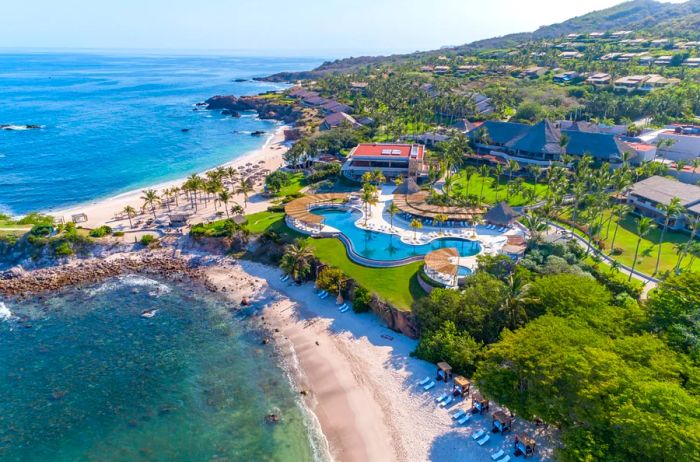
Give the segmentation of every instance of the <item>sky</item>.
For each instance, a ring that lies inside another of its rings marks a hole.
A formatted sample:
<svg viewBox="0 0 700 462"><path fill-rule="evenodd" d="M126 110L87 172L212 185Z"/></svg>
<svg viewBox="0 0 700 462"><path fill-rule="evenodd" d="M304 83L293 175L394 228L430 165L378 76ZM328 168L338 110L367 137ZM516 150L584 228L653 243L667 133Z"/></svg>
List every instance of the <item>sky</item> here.
<svg viewBox="0 0 700 462"><path fill-rule="evenodd" d="M617 4L620 0L587 0L582 2L554 0L207 0L20 0L3 2L0 18L0 46L4 48L149 50L183 51L206 50L260 55L338 57L428 50L516 32L530 31L542 26Z"/></svg>

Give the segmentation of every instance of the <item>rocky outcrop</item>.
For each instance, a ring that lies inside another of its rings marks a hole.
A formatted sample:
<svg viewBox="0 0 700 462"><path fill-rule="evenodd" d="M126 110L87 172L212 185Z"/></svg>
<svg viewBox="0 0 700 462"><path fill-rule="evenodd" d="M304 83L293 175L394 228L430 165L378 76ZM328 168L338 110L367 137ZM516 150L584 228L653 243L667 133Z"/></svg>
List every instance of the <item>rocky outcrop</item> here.
<svg viewBox="0 0 700 462"><path fill-rule="evenodd" d="M256 111L260 119L269 119L280 120L286 123L295 123L302 115L301 109L294 104L277 102L269 98L265 98L261 96L248 96L238 97L231 95L217 95L205 101L207 109L212 110L230 111L232 113L236 113L244 111Z"/></svg>
<svg viewBox="0 0 700 462"><path fill-rule="evenodd" d="M384 321L389 328L414 339L418 338L418 329L414 315L410 312L402 311L373 295L370 305L373 312Z"/></svg>

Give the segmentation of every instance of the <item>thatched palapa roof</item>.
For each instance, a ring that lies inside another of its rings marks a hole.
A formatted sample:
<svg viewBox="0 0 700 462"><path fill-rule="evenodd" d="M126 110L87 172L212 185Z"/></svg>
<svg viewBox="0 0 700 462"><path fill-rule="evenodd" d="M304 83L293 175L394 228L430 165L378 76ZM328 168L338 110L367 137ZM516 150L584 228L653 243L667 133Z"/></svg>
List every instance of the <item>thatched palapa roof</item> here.
<svg viewBox="0 0 700 462"><path fill-rule="evenodd" d="M456 248L447 247L449 248L441 248L425 255L424 259L426 267L439 273L451 275L453 276L457 274L458 270L458 266L454 261L454 259L458 258L459 254Z"/></svg>
<svg viewBox="0 0 700 462"><path fill-rule="evenodd" d="M519 214L512 209L506 202L500 202L488 211L484 216L484 220L489 223L500 226L508 226L515 222Z"/></svg>
<svg viewBox="0 0 700 462"><path fill-rule="evenodd" d="M312 214L309 209L313 206L325 203L333 203L338 201L347 200L348 195L345 193L328 193L324 194L308 195L294 200L285 205L285 214L295 219L310 225L322 225L324 220L320 215Z"/></svg>

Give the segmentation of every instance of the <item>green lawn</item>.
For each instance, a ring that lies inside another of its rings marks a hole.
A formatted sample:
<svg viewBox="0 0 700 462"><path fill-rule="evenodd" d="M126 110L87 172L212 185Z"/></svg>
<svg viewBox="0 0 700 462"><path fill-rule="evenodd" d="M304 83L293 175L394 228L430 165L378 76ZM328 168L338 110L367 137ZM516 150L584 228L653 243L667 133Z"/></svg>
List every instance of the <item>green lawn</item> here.
<svg viewBox="0 0 700 462"><path fill-rule="evenodd" d="M633 262L635 249L638 237L636 233L636 216L630 214L623 218L620 224L614 246L622 249L622 253L612 257L621 263L631 267ZM661 232L661 226L659 226L642 239L635 269L647 275L652 275L654 271L658 249L658 243ZM678 259L678 255L676 251L676 245L686 243L690 234L668 231L665 235L661 250L661 258L658 272L663 272L674 269ZM616 222L617 218L613 217L608 233L607 221L605 221L601 233L605 247L605 252L609 255ZM695 259L691 269L695 271L700 271L700 259ZM690 261L690 256L686 256L681 267L686 267ZM605 214L605 220L611 215L608 210Z"/></svg>
<svg viewBox="0 0 700 462"><path fill-rule="evenodd" d="M284 212L274 212L264 211L252 214L246 216L247 222L246 226L249 231L254 234L260 234L269 229L278 230L279 226L284 225Z"/></svg>
<svg viewBox="0 0 700 462"><path fill-rule="evenodd" d="M381 298L389 302L398 309L410 311L413 301L426 295L417 281L417 274L423 263L419 262L393 268L371 268L356 264L347 257L346 250L342 242L333 238L327 239L311 239L310 243L317 257L326 264L339 268L371 292L376 294Z"/></svg>
<svg viewBox="0 0 700 462"><path fill-rule="evenodd" d="M304 181L304 173L293 173L290 179L291 180L290 184L282 188L277 194L278 197L285 197L285 196L297 193L305 186Z"/></svg>
<svg viewBox="0 0 700 462"><path fill-rule="evenodd" d="M482 183L483 185L483 201L489 204L496 204L496 199L495 178L491 177L482 177L479 173L472 176L469 185L469 195L475 195L478 197L481 193ZM536 201L542 199L546 193L548 188L546 184L539 183L535 185L531 182L525 181L519 193L514 195L509 198L509 205L516 206L526 205L527 201L521 191L534 188L538 196ZM453 190L461 193L466 191L466 180L463 169L455 175ZM508 179L507 175L502 175L498 195L498 200L501 201L505 200L507 195L507 185Z"/></svg>

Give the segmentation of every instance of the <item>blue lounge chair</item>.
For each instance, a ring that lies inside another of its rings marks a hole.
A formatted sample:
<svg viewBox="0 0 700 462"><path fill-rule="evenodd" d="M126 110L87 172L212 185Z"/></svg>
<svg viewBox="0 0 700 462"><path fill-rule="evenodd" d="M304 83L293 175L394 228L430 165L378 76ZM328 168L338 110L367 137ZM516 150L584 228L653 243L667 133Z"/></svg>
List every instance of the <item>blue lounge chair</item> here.
<svg viewBox="0 0 700 462"><path fill-rule="evenodd" d="M327 298L329 294L327 292L325 293L324 294L319 296L319 298L323 299Z"/></svg>
<svg viewBox="0 0 700 462"><path fill-rule="evenodd" d="M436 383L433 380L422 388L426 391L427 391L435 387Z"/></svg>
<svg viewBox="0 0 700 462"><path fill-rule="evenodd" d="M347 307L347 303L344 303L338 307L339 311L341 311L341 313L343 309Z"/></svg>
<svg viewBox="0 0 700 462"><path fill-rule="evenodd" d="M457 420L457 424L459 425L463 425L464 424L471 418L471 414L467 414Z"/></svg>
<svg viewBox="0 0 700 462"><path fill-rule="evenodd" d="M327 291L325 290L323 290L319 292L316 294L320 297L324 296L322 295L327 295Z"/></svg>
<svg viewBox="0 0 700 462"><path fill-rule="evenodd" d="M436 398L435 399L436 402L439 403L448 398L449 394L450 393L444 393L444 394Z"/></svg>
<svg viewBox="0 0 700 462"><path fill-rule="evenodd" d="M426 376L424 379L419 382L418 381L418 385L423 386L427 384L430 380L430 376Z"/></svg>
<svg viewBox="0 0 700 462"><path fill-rule="evenodd" d="M492 454L491 457L492 460L496 460L503 456L505 453L506 452L502 449L501 449L497 452Z"/></svg>
<svg viewBox="0 0 700 462"><path fill-rule="evenodd" d="M349 306L345 306L344 308L339 311L342 313L343 313L347 312L350 308Z"/></svg>
<svg viewBox="0 0 700 462"><path fill-rule="evenodd" d="M475 440L476 440L482 437L485 433L486 432L482 429L477 431L473 434L470 436Z"/></svg>
<svg viewBox="0 0 700 462"><path fill-rule="evenodd" d="M461 409L456 412L452 414L452 418L456 420L461 418L462 417L466 414L466 411L463 409Z"/></svg>
<svg viewBox="0 0 700 462"><path fill-rule="evenodd" d="M445 407L453 402L453 396L451 395L449 395L446 399L440 402L439 405L441 407Z"/></svg>
<svg viewBox="0 0 700 462"><path fill-rule="evenodd" d="M290 277L289 274L283 274L280 278L280 279L282 282L286 282L289 278Z"/></svg>
<svg viewBox="0 0 700 462"><path fill-rule="evenodd" d="M482 446L487 442L490 440L490 435L486 434L483 438L477 441L477 443L481 446Z"/></svg>

